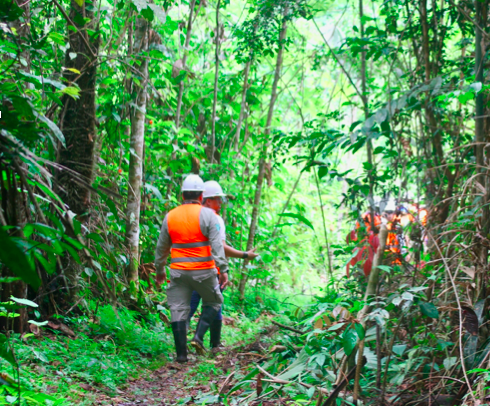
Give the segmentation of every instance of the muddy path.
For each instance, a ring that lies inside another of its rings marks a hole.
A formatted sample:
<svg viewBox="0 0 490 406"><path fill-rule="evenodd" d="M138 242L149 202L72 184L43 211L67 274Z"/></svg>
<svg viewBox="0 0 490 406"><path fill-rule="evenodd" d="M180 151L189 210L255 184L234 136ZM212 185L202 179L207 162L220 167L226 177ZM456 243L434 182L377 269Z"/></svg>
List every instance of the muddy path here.
<svg viewBox="0 0 490 406"><path fill-rule="evenodd" d="M271 338L278 329L272 325L257 336L255 342L250 344L238 343L230 347L225 347L219 352L215 354L209 353L205 356L189 355L189 362L185 364L170 362L156 370L146 373L141 377L130 382L127 387L116 396L111 398L106 395L101 395L98 400L97 405L131 406L182 405L217 405L222 404L222 397L257 364L267 358L267 350ZM234 391L233 396L239 396L243 390Z"/></svg>

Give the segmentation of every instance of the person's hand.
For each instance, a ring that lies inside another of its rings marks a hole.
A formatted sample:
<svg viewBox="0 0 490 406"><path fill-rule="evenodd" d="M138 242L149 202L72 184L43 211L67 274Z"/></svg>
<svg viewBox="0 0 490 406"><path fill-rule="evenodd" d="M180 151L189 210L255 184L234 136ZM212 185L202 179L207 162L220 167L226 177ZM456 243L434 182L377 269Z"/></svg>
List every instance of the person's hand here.
<svg viewBox="0 0 490 406"><path fill-rule="evenodd" d="M249 261L253 260L254 259L260 255L254 251L256 251L256 248L253 249L247 252Z"/></svg>
<svg viewBox="0 0 490 406"><path fill-rule="evenodd" d="M166 275L164 274L157 274L156 277L156 283L159 288L164 282L166 277Z"/></svg>
<svg viewBox="0 0 490 406"><path fill-rule="evenodd" d="M219 278L219 284L222 290L223 290L229 285L231 285L231 283L228 279L228 273L226 272L224 273L220 273Z"/></svg>

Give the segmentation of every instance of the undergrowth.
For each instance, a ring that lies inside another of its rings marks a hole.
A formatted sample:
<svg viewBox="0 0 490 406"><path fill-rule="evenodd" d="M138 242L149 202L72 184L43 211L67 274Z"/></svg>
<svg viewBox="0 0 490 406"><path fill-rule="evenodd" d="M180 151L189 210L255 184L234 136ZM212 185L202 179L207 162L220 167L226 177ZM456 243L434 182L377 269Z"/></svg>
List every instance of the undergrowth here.
<svg viewBox="0 0 490 406"><path fill-rule="evenodd" d="M55 330L41 329L43 334L37 337L33 334L15 335L9 339L20 367L21 405L93 405L96 397L100 400L100 392L112 398L122 392L130 380L150 374L152 370L159 368L174 357L174 348L171 328L162 322L158 314L147 314L143 316L139 313L125 308L119 308L116 314L110 305L99 307L95 316L82 316L60 317L59 320L75 332L77 338L70 338ZM234 324L223 328L223 341L228 346L234 346L240 343L254 341L260 329L266 325L267 321L265 317L255 320L250 319L232 306L225 314ZM0 357L0 384L0 404L18 404L17 371L8 363ZM212 369L214 374L222 372L211 364L204 362L197 365L194 369L196 381L202 381Z"/></svg>

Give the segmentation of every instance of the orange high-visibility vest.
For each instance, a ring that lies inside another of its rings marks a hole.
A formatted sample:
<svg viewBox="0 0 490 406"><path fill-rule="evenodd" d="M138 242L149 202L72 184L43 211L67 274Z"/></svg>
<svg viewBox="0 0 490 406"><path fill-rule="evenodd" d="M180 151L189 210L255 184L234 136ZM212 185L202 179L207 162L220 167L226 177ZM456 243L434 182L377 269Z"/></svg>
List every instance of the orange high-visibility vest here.
<svg viewBox="0 0 490 406"><path fill-rule="evenodd" d="M211 245L208 238L202 234L199 223L200 213L203 206L196 204L184 204L172 210L168 213L167 222L168 229L172 243L171 250L171 261L170 268L175 269L192 271L193 270L211 269L217 267L211 253Z"/></svg>

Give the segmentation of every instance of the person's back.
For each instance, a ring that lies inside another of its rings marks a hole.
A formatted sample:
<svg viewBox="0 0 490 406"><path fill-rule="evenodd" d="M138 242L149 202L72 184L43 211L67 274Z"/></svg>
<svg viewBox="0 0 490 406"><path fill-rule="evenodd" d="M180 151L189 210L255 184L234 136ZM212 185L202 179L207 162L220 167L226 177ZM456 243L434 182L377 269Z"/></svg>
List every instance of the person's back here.
<svg viewBox="0 0 490 406"><path fill-rule="evenodd" d="M184 204L174 209L168 213L167 220L168 231L172 242L171 255L171 269L193 270L212 269L216 267L211 252L211 244L208 237L203 234L200 224L201 210L208 210L197 204Z"/></svg>

